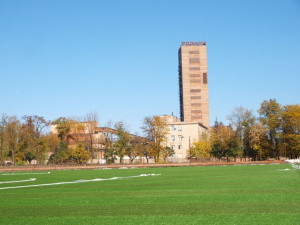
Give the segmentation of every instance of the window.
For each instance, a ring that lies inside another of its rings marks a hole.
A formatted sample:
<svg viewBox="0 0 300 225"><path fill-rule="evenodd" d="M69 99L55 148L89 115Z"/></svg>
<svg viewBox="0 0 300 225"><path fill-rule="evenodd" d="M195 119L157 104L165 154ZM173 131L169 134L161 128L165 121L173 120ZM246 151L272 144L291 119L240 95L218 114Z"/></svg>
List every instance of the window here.
<svg viewBox="0 0 300 225"><path fill-rule="evenodd" d="M200 59L198 58L189 58L189 64L199 64L200 63Z"/></svg>
<svg viewBox="0 0 300 225"><path fill-rule="evenodd" d="M200 70L200 67L191 67L189 68L191 71L195 71Z"/></svg>
<svg viewBox="0 0 300 225"><path fill-rule="evenodd" d="M175 135L171 135L171 141L173 141L174 143L175 139Z"/></svg>
<svg viewBox="0 0 300 225"><path fill-rule="evenodd" d="M191 96L191 100L201 99L201 96Z"/></svg>
<svg viewBox="0 0 300 225"><path fill-rule="evenodd" d="M178 145L178 149L182 149L182 145Z"/></svg>
<svg viewBox="0 0 300 225"><path fill-rule="evenodd" d="M182 131L182 126L180 125L178 125L178 131Z"/></svg>
<svg viewBox="0 0 300 225"><path fill-rule="evenodd" d="M182 135L178 135L178 141L181 142L182 142Z"/></svg>
<svg viewBox="0 0 300 225"><path fill-rule="evenodd" d="M203 84L207 84L207 73L203 73Z"/></svg>
<svg viewBox="0 0 300 225"><path fill-rule="evenodd" d="M98 157L98 153L96 152L94 152L94 155L93 159L97 159Z"/></svg>
<svg viewBox="0 0 300 225"><path fill-rule="evenodd" d="M194 80L190 80L190 83L201 83L201 80L200 79L196 79Z"/></svg>
<svg viewBox="0 0 300 225"><path fill-rule="evenodd" d="M202 110L191 110L192 115L193 114L202 113Z"/></svg>
<svg viewBox="0 0 300 225"><path fill-rule="evenodd" d="M202 76L199 74L190 74L190 78L196 78Z"/></svg>
<svg viewBox="0 0 300 225"><path fill-rule="evenodd" d="M202 116L192 116L192 120L195 120L202 119Z"/></svg>
<svg viewBox="0 0 300 225"><path fill-rule="evenodd" d="M175 150L175 145L173 145L171 146L172 150Z"/></svg>
<svg viewBox="0 0 300 225"><path fill-rule="evenodd" d="M191 106L194 107L201 106L201 103L192 103Z"/></svg>
<svg viewBox="0 0 300 225"><path fill-rule="evenodd" d="M174 131L175 129L174 125L171 125L171 131Z"/></svg>
<svg viewBox="0 0 300 225"><path fill-rule="evenodd" d="M190 89L190 93L200 93L201 91L201 89Z"/></svg>
<svg viewBox="0 0 300 225"><path fill-rule="evenodd" d="M199 51L189 51L189 54L199 54Z"/></svg>

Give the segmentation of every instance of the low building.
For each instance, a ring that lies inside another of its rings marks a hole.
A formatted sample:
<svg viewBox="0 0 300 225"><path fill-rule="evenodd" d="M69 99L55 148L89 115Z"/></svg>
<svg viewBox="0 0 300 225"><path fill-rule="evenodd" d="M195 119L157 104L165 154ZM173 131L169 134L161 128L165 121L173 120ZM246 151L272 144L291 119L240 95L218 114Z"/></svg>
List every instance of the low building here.
<svg viewBox="0 0 300 225"><path fill-rule="evenodd" d="M118 132L117 130L109 127L98 127L98 123L94 121L90 122L78 122L74 123L70 133L71 138L68 141L68 148L74 149L79 142L84 143L87 148L91 148L91 144L93 148L93 153L92 158L87 161L88 164L105 164L104 155L104 149L106 145L112 148L114 144L119 138L117 134ZM58 134L57 128L57 124L51 124L50 130L52 134ZM145 139L136 135L130 134L132 139L137 138ZM124 160L125 163L129 163L131 161L125 157ZM52 152L49 152L47 156L47 162L51 155ZM143 161L141 160L138 158L139 161ZM118 156L115 157L118 159Z"/></svg>
<svg viewBox="0 0 300 225"><path fill-rule="evenodd" d="M192 121L188 122L181 122L180 119L172 115L167 115L165 116L159 116L162 118L166 121L166 125L167 124L169 129L169 133L167 136L166 146L170 147L171 148L175 151L175 154L171 157L169 157L168 161L181 162L186 162L189 157L188 153L187 152L190 146L192 146L194 142L198 141L200 136L202 132L207 132L207 127L203 126L201 123Z"/></svg>

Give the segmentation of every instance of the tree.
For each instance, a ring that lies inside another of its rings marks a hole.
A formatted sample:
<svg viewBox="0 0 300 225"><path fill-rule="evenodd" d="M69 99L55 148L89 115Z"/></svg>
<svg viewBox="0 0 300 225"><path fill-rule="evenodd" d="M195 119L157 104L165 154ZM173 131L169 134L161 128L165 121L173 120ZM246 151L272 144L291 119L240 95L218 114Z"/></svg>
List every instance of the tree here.
<svg viewBox="0 0 300 225"><path fill-rule="evenodd" d="M146 139L138 136L133 136L130 142L131 148L128 148L126 154L130 159L130 162L133 163L133 160L137 157L139 156L141 160L144 155L145 151Z"/></svg>
<svg viewBox="0 0 300 225"><path fill-rule="evenodd" d="M269 101L263 101L259 110L258 111L260 115L259 119L260 119L261 124L263 125L266 130L266 132L268 143L269 152L268 156L274 158L279 158L280 147L281 141L280 136L281 138L281 125L282 121L281 116L282 109L279 103L274 99L270 99Z"/></svg>
<svg viewBox="0 0 300 225"><path fill-rule="evenodd" d="M95 135L97 131L98 121L98 114L95 112L91 113L89 113L85 116L84 121L84 142L86 147L90 153L90 157L93 158L95 149L95 144L99 144L101 140L97 140Z"/></svg>
<svg viewBox="0 0 300 225"><path fill-rule="evenodd" d="M8 150L10 151L9 155L11 156L13 163L15 166L16 160L16 153L18 149L19 139L20 129L21 125L19 120L18 120L16 116L11 116L6 118L6 124L4 132L4 138L7 144Z"/></svg>
<svg viewBox="0 0 300 225"><path fill-rule="evenodd" d="M175 154L175 153L174 149L173 149L168 146L164 146L162 149L161 154L164 161L166 161L168 157L169 157Z"/></svg>
<svg viewBox="0 0 300 225"><path fill-rule="evenodd" d="M239 142L237 142L236 133L229 124L229 126L224 126L222 122L220 122L216 121L214 126L212 127L211 132L211 137L212 149L210 153L210 154L219 159L220 159L224 157L232 157L236 158L240 153L241 149L239 145Z"/></svg>
<svg viewBox="0 0 300 225"><path fill-rule="evenodd" d="M112 128L113 124L112 121L109 121L106 125L107 129L103 130L103 135L101 139L100 138L100 143L103 147L103 156L107 163L114 163L116 159L116 154L113 144L115 140L115 133L113 129Z"/></svg>
<svg viewBox="0 0 300 225"><path fill-rule="evenodd" d="M73 138L71 132L73 123L71 119L68 119L64 117L60 117L52 122L53 125L56 125L55 128L57 132L57 136L60 140L64 140L68 141Z"/></svg>
<svg viewBox="0 0 300 225"><path fill-rule="evenodd" d="M207 132L202 132L198 141L194 142L192 146L191 145L188 151L188 155L192 158L200 159L202 158L206 158L210 156L210 153L212 149L211 146L211 142L210 140Z"/></svg>
<svg viewBox="0 0 300 225"><path fill-rule="evenodd" d="M284 106L281 114L282 118L282 134L281 138L283 139L283 146L281 155L287 156L288 154L289 158L298 158L300 155L300 106L299 104L297 105L290 105Z"/></svg>
<svg viewBox="0 0 300 225"><path fill-rule="evenodd" d="M114 147L117 155L120 157L120 163L122 163L122 161L126 153L130 152L131 148L130 142L131 140L131 135L126 130L122 122L120 122L115 124L115 127L117 131L118 140L114 143Z"/></svg>
<svg viewBox="0 0 300 225"><path fill-rule="evenodd" d="M79 143L76 147L77 148L73 149L71 153L71 157L75 159L76 160L78 164L82 164L86 162L89 158L90 154L88 150L86 150L84 145L83 143Z"/></svg>
<svg viewBox="0 0 300 225"><path fill-rule="evenodd" d="M258 160L266 159L268 155L269 150L268 149L267 131L265 127L260 123L256 123L252 128L249 135L250 141L250 145L256 152L256 156L260 159Z"/></svg>
<svg viewBox="0 0 300 225"><path fill-rule="evenodd" d="M235 134L237 144L241 149L242 147L244 157L248 156L253 158L254 160L255 156L255 152L253 148L251 148L250 143L250 139L249 135L251 130L254 125L256 120L254 115L253 114L252 110L247 110L241 106L236 108L235 108L227 118L231 123L232 126L236 133L236 136Z"/></svg>
<svg viewBox="0 0 300 225"><path fill-rule="evenodd" d="M149 152L154 158L155 162L158 162L160 158L162 152L165 146L165 144L168 132L169 132L168 127L165 120L162 118L158 116L154 116L152 117L146 117L144 118L144 122L142 128L145 134L146 134L146 138L150 141L149 142L150 147Z"/></svg>
<svg viewBox="0 0 300 225"><path fill-rule="evenodd" d="M0 164L4 165L4 157L5 153L4 155L5 145L5 131L7 119L7 116L4 114L3 113L1 118L0 125Z"/></svg>
<svg viewBox="0 0 300 225"><path fill-rule="evenodd" d="M34 160L36 157L32 152L27 152L24 157L24 161L25 160L29 162L29 165L33 159Z"/></svg>
<svg viewBox="0 0 300 225"><path fill-rule="evenodd" d="M35 115L33 116L23 116L24 121L25 121L24 125L27 130L30 133L28 133L31 137L33 141L34 154L35 154L37 161L37 163L38 165L43 158L42 156L45 150L43 144L41 143L42 139L43 129L50 125L50 121L45 120L44 117L43 117Z"/></svg>
<svg viewBox="0 0 300 225"><path fill-rule="evenodd" d="M52 122L53 125L56 125L55 128L57 131L57 136L59 140L57 144L57 139L56 139L52 137L51 139L53 139L52 142L54 144L49 146L53 153L49 161L53 163L61 162L62 163L68 159L69 155L67 154L71 151L69 151L69 144L70 140L76 140L76 133L74 135L74 130L76 131L77 129L77 121L71 120L73 119L68 119L64 117L61 117Z"/></svg>
<svg viewBox="0 0 300 225"><path fill-rule="evenodd" d="M113 163L115 163L116 157L116 152L114 148L110 147L104 147L104 157L106 161L108 164Z"/></svg>

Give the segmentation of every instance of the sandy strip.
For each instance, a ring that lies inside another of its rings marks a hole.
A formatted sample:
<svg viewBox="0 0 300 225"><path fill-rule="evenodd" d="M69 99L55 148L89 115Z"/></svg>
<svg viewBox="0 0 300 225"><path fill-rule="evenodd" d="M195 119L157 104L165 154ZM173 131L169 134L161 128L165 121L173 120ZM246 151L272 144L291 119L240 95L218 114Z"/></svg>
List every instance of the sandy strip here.
<svg viewBox="0 0 300 225"><path fill-rule="evenodd" d="M28 185L24 186L6 187L0 188L0 190L13 189L25 188L32 187L50 186L57 185L66 184L83 183L90 182L105 181L121 179L134 178L142 177L153 176L158 176L162 174L141 174L139 175L134 176L120 177L115 177L104 179L98 178L90 180L80 180L68 182L64 182L52 183L44 184Z"/></svg>

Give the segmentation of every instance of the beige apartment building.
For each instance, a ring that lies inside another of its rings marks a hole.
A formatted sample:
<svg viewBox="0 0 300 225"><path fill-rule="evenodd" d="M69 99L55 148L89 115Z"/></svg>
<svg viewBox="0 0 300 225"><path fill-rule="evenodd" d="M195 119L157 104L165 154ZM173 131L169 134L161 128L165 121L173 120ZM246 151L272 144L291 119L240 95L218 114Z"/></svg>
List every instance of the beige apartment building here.
<svg viewBox="0 0 300 225"><path fill-rule="evenodd" d="M201 123L192 121L188 122L181 122L180 119L172 115L168 115L166 116L159 116L163 119L164 119L168 127L168 133L166 141L166 146L167 146L173 149L175 153L173 156L168 158L169 161L180 162L186 162L188 157L189 157L187 152L190 146L192 146L194 142L198 141L200 136L203 132L207 132L207 129Z"/></svg>
<svg viewBox="0 0 300 225"><path fill-rule="evenodd" d="M188 122L199 122L209 129L209 107L208 84L207 55L206 42L182 42L181 46L178 52L179 66L179 83L180 105L180 117L181 121Z"/></svg>

